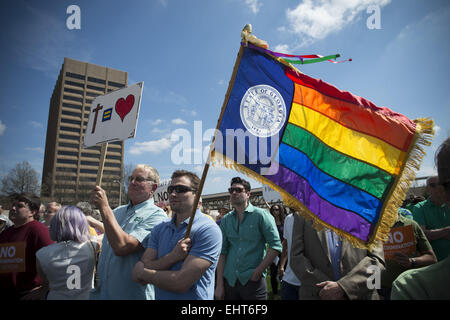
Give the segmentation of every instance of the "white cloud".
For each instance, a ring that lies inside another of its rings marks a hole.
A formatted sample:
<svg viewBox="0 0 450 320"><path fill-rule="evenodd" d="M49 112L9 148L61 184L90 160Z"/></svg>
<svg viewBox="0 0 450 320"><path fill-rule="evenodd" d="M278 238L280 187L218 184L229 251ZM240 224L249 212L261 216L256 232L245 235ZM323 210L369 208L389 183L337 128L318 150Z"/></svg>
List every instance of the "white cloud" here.
<svg viewBox="0 0 450 320"><path fill-rule="evenodd" d="M302 38L302 42L298 47L310 44L315 41L326 38L331 33L338 32L356 19L360 13L365 12L370 5L383 6L387 5L392 0L323 0L319 1L305 0L292 10L288 8L286 12L286 18L289 26L280 28L285 28L290 32L295 34Z"/></svg>
<svg viewBox="0 0 450 320"><path fill-rule="evenodd" d="M157 120L149 120L150 124L151 125L156 126L162 123L164 121L160 119L155 119Z"/></svg>
<svg viewBox="0 0 450 320"><path fill-rule="evenodd" d="M165 150L169 149L172 145L173 142L169 139L167 138L162 138L158 140L157 140L141 142L137 142L132 146L131 147L129 153L135 155L139 155L143 153L149 152L150 153L158 154Z"/></svg>
<svg viewBox="0 0 450 320"><path fill-rule="evenodd" d="M26 147L25 150L30 151L37 152L42 154L44 153L44 149L40 147Z"/></svg>
<svg viewBox="0 0 450 320"><path fill-rule="evenodd" d="M43 128L43 127L42 123L35 121L29 121L29 124L35 128Z"/></svg>
<svg viewBox="0 0 450 320"><path fill-rule="evenodd" d="M441 128L440 126L436 125L435 125L433 129L434 129L435 135L433 136L437 136Z"/></svg>
<svg viewBox="0 0 450 320"><path fill-rule="evenodd" d="M174 124L180 125L184 125L188 123L187 122L179 118L175 119L172 119L171 123L172 122Z"/></svg>
<svg viewBox="0 0 450 320"><path fill-rule="evenodd" d="M6 129L6 125L0 120L0 136L2 136Z"/></svg>
<svg viewBox="0 0 450 320"><path fill-rule="evenodd" d="M245 0L245 3L249 8L252 12L252 13L257 14L259 12L259 8L263 5L258 1L260 0Z"/></svg>

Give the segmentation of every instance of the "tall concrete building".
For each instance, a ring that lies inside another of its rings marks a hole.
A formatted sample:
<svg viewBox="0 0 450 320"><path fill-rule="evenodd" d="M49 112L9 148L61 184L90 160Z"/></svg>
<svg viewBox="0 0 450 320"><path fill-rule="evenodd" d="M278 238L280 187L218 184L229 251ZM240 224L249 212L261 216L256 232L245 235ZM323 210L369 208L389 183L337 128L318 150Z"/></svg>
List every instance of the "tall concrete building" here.
<svg viewBox="0 0 450 320"><path fill-rule="evenodd" d="M82 140L88 121L91 110L91 104L95 97L118 89L127 86L128 78L127 72L117 70L71 59L65 58L51 98L47 129L45 153L42 180L41 197L43 201L57 201L63 204L74 204L78 201L85 201L89 199L91 191L95 185L100 159L100 146L83 149ZM119 205L121 186L121 174L123 170L124 146L123 141L109 142L104 165L102 186L107 192L109 201L112 207Z"/></svg>

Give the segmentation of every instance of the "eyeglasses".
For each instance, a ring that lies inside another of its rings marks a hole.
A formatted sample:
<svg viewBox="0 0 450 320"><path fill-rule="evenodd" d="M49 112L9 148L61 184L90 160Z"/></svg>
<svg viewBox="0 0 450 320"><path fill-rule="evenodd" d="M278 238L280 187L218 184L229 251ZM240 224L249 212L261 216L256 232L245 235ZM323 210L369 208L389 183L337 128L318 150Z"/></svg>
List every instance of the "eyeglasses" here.
<svg viewBox="0 0 450 320"><path fill-rule="evenodd" d="M192 188L187 186L182 185L178 185L172 186L168 186L167 190L170 195L174 190L177 194L181 193L185 193L191 191L195 192L194 191L196 190Z"/></svg>
<svg viewBox="0 0 450 320"><path fill-rule="evenodd" d="M236 187L230 187L228 190L230 194L233 194L234 192L239 193L241 193L245 191L245 189L244 188Z"/></svg>
<svg viewBox="0 0 450 320"><path fill-rule="evenodd" d="M130 184L133 180L137 183L143 183L145 181L152 181L152 179L149 179L138 176L137 177L131 176L130 176L128 180L129 180Z"/></svg>

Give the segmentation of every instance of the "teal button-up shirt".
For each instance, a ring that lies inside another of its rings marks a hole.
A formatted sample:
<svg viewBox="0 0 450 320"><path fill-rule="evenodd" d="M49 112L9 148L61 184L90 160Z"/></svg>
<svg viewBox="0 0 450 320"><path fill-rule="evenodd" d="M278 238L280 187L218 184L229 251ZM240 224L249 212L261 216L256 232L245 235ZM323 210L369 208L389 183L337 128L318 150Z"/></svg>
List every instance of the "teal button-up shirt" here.
<svg viewBox="0 0 450 320"><path fill-rule="evenodd" d="M239 223L238 215L234 209L222 218L220 225L223 237L221 254L226 255L226 259L224 273L224 277L231 286L235 285L237 279L243 286L248 282L257 266L261 263L265 256L266 252L266 243L271 248L280 252L282 251L281 243L275 221L271 214L265 210L255 207L250 202L243 215L243 220ZM266 277L266 271L262 275Z"/></svg>
<svg viewBox="0 0 450 320"><path fill-rule="evenodd" d="M98 267L98 287L91 292L90 299L95 300L99 299L104 300L116 299L125 300L147 300L154 299L154 289L152 285L148 285L144 286L133 281L131 274L135 265L141 258L145 250L143 250L124 256L116 256L105 233L102 245L102 250L99 258ZM128 204L117 208L113 211L117 221L123 231L134 237L142 244L150 234L153 227L164 221L169 220L164 211L160 208L154 205L154 200L152 198L135 206Z"/></svg>

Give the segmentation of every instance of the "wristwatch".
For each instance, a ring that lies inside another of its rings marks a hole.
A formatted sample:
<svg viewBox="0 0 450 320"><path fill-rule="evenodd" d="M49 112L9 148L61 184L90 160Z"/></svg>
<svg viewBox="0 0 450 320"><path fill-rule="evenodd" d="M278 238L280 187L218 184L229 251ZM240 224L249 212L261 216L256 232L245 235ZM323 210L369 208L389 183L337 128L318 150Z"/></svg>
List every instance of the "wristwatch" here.
<svg viewBox="0 0 450 320"><path fill-rule="evenodd" d="M414 268L417 266L415 258L411 258L410 261L411 259L411 267Z"/></svg>

